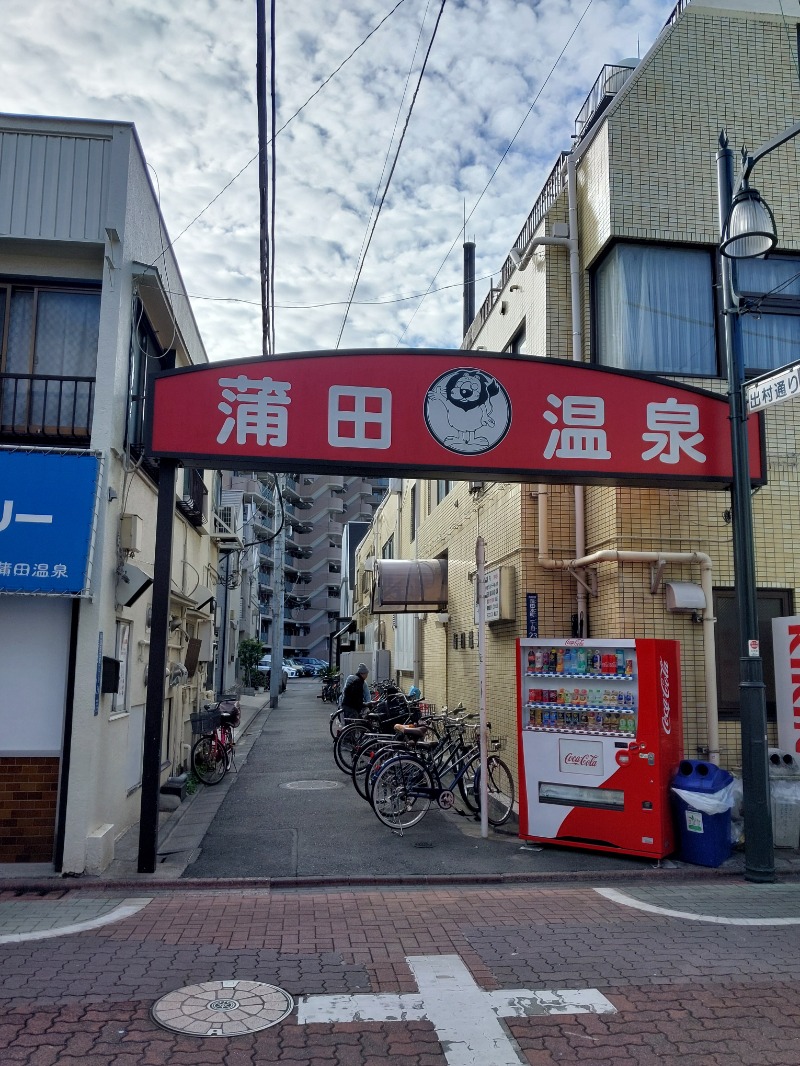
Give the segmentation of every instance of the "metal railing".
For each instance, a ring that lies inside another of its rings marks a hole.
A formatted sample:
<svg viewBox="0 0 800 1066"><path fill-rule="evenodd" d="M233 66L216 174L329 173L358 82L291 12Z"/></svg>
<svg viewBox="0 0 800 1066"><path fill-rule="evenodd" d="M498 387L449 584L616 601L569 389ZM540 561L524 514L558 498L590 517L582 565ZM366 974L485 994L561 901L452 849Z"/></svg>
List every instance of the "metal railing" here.
<svg viewBox="0 0 800 1066"><path fill-rule="evenodd" d="M195 525L200 525L208 519L208 490L199 471L193 468L187 468L184 472L184 480L183 493L177 504L179 510Z"/></svg>
<svg viewBox="0 0 800 1066"><path fill-rule="evenodd" d="M610 99L621 89L633 72L634 67L628 65L610 64L605 64L582 106L575 120L574 129L574 138L577 143L601 115Z"/></svg>
<svg viewBox="0 0 800 1066"><path fill-rule="evenodd" d="M565 161L569 153L561 152L544 185L523 227L514 243L514 247L521 251L526 248L544 217L566 186ZM505 261L501 270L499 285L492 285L465 338L465 347L470 348L477 333L488 318L493 306L514 270L514 265L509 255Z"/></svg>
<svg viewBox="0 0 800 1066"><path fill-rule="evenodd" d="M65 377L53 375L41 375L0 373L0 439L7 442L40 442L43 438L64 443L85 445L90 443L95 381L94 377Z"/></svg>
<svg viewBox="0 0 800 1066"><path fill-rule="evenodd" d="M674 24L692 0L678 0L678 2L665 23L665 27L667 27Z"/></svg>

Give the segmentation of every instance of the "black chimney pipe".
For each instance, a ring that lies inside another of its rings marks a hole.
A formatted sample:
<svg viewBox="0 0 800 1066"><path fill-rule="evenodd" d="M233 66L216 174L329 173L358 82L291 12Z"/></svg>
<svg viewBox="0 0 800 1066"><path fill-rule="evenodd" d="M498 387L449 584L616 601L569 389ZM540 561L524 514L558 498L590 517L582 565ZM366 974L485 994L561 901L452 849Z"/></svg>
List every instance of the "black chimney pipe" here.
<svg viewBox="0 0 800 1066"><path fill-rule="evenodd" d="M475 317L475 242L465 242L463 246L464 258L463 318L463 335L465 337Z"/></svg>

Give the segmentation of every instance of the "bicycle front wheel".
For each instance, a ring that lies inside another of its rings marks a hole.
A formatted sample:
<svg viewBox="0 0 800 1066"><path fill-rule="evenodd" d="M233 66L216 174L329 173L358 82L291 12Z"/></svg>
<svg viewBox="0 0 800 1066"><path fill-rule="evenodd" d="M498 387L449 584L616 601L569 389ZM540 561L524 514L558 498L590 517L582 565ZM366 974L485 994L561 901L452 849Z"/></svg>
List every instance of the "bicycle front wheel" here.
<svg viewBox="0 0 800 1066"><path fill-rule="evenodd" d="M209 735L201 737L193 746L191 756L192 769L200 781L209 785L217 784L222 780L228 768L228 763L224 747L217 742L214 736Z"/></svg>
<svg viewBox="0 0 800 1066"><path fill-rule="evenodd" d="M363 739L369 731L367 725L355 722L348 725L339 733L334 743L334 758L337 765L342 772L349 775L352 771L353 763Z"/></svg>
<svg viewBox="0 0 800 1066"><path fill-rule="evenodd" d="M489 755L487 762L487 818L490 825L498 827L504 824L512 814L515 795L515 787L511 772L507 765L496 755ZM479 812L481 799L481 785L480 758L474 761L475 770L472 788L472 798Z"/></svg>
<svg viewBox="0 0 800 1066"><path fill-rule="evenodd" d="M430 808L435 788L432 776L427 767L416 759L404 757L389 760L381 767L372 785L371 802L377 817L384 824L393 829L405 830L418 823Z"/></svg>
<svg viewBox="0 0 800 1066"><path fill-rule="evenodd" d="M353 764L352 773L353 782L357 792L361 797L369 802L370 798L371 783L382 763L388 756L396 754L397 746L392 747L381 741L365 741L360 747Z"/></svg>

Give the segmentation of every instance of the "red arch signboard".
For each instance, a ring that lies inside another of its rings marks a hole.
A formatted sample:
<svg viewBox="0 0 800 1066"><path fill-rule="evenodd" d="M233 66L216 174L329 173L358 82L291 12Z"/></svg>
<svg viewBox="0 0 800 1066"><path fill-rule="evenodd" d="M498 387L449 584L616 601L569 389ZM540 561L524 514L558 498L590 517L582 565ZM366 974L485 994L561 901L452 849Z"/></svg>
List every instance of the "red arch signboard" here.
<svg viewBox="0 0 800 1066"><path fill-rule="evenodd" d="M731 482L732 470L728 398L662 378L557 360L460 350L361 350L315 352L211 364L164 372L155 381L150 425L151 454L198 466L298 471L429 476L483 476L493 480L655 485L669 483L695 488L723 487ZM759 420L750 418L751 478L762 482L764 474Z"/></svg>

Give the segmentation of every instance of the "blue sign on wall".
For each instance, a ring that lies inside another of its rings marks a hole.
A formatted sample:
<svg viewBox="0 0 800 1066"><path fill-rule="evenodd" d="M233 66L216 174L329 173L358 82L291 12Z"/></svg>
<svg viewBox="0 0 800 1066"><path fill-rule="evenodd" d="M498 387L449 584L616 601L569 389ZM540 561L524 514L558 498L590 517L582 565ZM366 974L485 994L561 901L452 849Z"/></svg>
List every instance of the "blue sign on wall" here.
<svg viewBox="0 0 800 1066"><path fill-rule="evenodd" d="M526 600L527 638L536 638L539 636L538 627L538 593L526 593Z"/></svg>
<svg viewBox="0 0 800 1066"><path fill-rule="evenodd" d="M100 459L95 455L13 451L0 451L0 592L55 594L74 596L88 591L89 562Z"/></svg>

